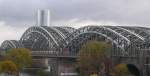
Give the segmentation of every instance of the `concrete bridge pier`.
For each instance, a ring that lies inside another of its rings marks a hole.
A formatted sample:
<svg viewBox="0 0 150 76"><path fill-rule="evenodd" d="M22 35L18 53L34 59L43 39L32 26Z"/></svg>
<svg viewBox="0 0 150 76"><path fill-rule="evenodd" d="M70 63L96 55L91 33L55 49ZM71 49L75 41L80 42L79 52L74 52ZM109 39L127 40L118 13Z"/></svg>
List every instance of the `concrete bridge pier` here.
<svg viewBox="0 0 150 76"><path fill-rule="evenodd" d="M76 69L75 70L76 65L75 62L76 64L75 59L69 58L56 58L58 59L54 58L49 58L49 66L51 66L51 70L52 76L77 76Z"/></svg>
<svg viewBox="0 0 150 76"><path fill-rule="evenodd" d="M130 64L130 67L129 68L133 70L131 71L136 70L136 74L139 76L143 76L143 69L144 71L143 63L141 63L141 59L140 61L139 57L134 57L122 56L118 57L120 56L113 56L112 59L113 65L122 64L127 64L129 66ZM146 76L145 74L144 76Z"/></svg>
<svg viewBox="0 0 150 76"><path fill-rule="evenodd" d="M49 73L50 73L51 76L58 76L57 73L58 75L57 71L58 73L58 65L57 58L33 58L32 67L33 68L37 70L42 69Z"/></svg>

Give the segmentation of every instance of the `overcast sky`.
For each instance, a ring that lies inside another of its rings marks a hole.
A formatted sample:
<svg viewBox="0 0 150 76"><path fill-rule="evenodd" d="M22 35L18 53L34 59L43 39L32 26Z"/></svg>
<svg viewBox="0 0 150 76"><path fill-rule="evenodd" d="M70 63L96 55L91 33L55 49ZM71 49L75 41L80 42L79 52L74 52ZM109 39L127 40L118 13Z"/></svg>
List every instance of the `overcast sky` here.
<svg viewBox="0 0 150 76"><path fill-rule="evenodd" d="M97 24L119 25L127 25L131 26L133 25L144 26L149 27L150 23L150 0L0 0L0 43L5 40L8 39L8 40L19 39L23 33L27 28L36 24L35 19L36 21L36 13L37 9L50 9L51 11L52 26L53 25L67 25L75 27L79 27L84 25Z"/></svg>

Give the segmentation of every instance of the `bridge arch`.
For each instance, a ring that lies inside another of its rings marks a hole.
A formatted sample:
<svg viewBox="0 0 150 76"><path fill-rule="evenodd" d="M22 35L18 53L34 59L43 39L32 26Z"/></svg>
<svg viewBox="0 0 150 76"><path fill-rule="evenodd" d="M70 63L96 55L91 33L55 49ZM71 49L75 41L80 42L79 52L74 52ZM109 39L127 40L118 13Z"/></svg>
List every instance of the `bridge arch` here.
<svg viewBox="0 0 150 76"><path fill-rule="evenodd" d="M133 74L136 76L140 76L141 75L140 72L139 68L135 65L133 64L127 64L128 70Z"/></svg>
<svg viewBox="0 0 150 76"><path fill-rule="evenodd" d="M122 54L126 53L125 49L123 47L119 46L117 46L117 42L116 41L112 41L114 40L110 37L104 34L96 32L87 32L83 33L75 37L65 48L69 48L67 49L72 53L78 53L78 51L84 43L85 43L89 40L95 40L102 41L106 41L107 43L111 43L113 46L114 44L115 50L116 48L115 53L116 51L121 53ZM121 50L123 51L120 51Z"/></svg>
<svg viewBox="0 0 150 76"><path fill-rule="evenodd" d="M1 44L1 48L7 50L11 48L23 48L24 47L23 44L22 45L19 41L13 40L6 40Z"/></svg>
<svg viewBox="0 0 150 76"><path fill-rule="evenodd" d="M132 53L135 52L136 52L137 46L135 46L133 41L129 38L129 35L134 36L134 38L138 39L140 39L136 41L140 41L143 42L143 37L142 37L139 35L133 32L131 34L131 31L128 31L124 29L117 28L117 30L112 27L115 27L113 26L85 26L87 27L80 28L74 32L67 38L65 39L70 43L66 43L66 44L63 42L60 43L64 43L60 46L63 48L68 48L68 49L73 45L77 45L85 40L90 36L87 36L87 34L95 34L100 35L111 41L114 45L115 43L115 46L121 50L122 50L122 54L119 54L123 56L126 55L128 56L131 52L131 48L134 47L136 48L134 49L132 49ZM128 34L128 35L124 34L123 34L119 31L118 30L120 30ZM71 47L74 49L76 49L72 47L78 47L76 46ZM76 44L77 42L78 44ZM117 55L117 52L116 53Z"/></svg>
<svg viewBox="0 0 150 76"><path fill-rule="evenodd" d="M60 29L59 29L55 27L39 26L35 26L33 27L32 27L27 30L26 31L22 36L20 40L21 43L24 44L25 47L28 48L32 49L33 50L46 50L55 49L55 47L59 47L60 46L58 42L61 40L65 42L67 41L65 41L66 35L66 33L69 34L71 33L67 31L67 29L64 29L64 27L60 27ZM72 30L70 28L69 27L68 30ZM64 30L59 30L62 29ZM64 32L65 31L67 32Z"/></svg>
<svg viewBox="0 0 150 76"><path fill-rule="evenodd" d="M116 74L118 72L118 73L122 73L122 74L129 74L129 75L133 75L133 76L141 76L141 72L140 72L140 69L139 66L135 64L131 64L130 63L128 64L128 63L119 63L114 65L114 73L116 71ZM121 70L121 71L120 70ZM120 72L119 72L120 71ZM128 72L128 73L127 73Z"/></svg>

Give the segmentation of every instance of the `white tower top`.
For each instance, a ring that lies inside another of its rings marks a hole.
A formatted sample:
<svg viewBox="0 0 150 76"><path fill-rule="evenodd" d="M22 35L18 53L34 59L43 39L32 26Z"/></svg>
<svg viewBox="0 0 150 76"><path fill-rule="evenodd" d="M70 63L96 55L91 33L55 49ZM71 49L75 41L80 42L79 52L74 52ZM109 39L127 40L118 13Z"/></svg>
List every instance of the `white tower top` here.
<svg viewBox="0 0 150 76"><path fill-rule="evenodd" d="M37 25L40 26L50 26L50 10L46 9L44 10L38 10L37 15Z"/></svg>

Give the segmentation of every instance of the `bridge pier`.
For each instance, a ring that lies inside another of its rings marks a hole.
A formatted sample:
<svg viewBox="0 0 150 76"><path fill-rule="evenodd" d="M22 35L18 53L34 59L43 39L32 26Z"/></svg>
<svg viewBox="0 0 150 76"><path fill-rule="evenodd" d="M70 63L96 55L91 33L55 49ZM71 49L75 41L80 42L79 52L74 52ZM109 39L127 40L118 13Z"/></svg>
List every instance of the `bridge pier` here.
<svg viewBox="0 0 150 76"><path fill-rule="evenodd" d="M135 56L131 57L127 56L119 56L121 57L117 56L113 56L112 59L113 66L114 65L121 64L125 64L134 66L137 68L131 68L134 69L138 69L139 76L147 76L149 75L145 75L144 71L144 67L143 63L141 63L140 57Z"/></svg>
<svg viewBox="0 0 150 76"><path fill-rule="evenodd" d="M58 76L77 76L76 67L76 63L75 59L69 58L58 58Z"/></svg>
<svg viewBox="0 0 150 76"><path fill-rule="evenodd" d="M34 63L34 67L35 65L39 68L41 68L39 69L45 68L48 73L50 73L51 76L77 76L76 69L76 62L74 58L40 58L36 59L32 59L37 61L34 61L33 65Z"/></svg>

